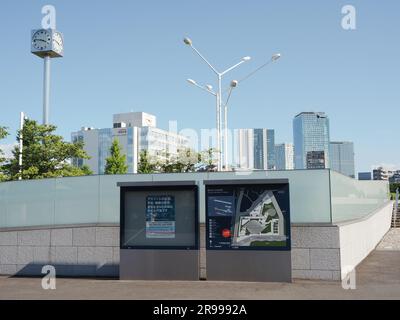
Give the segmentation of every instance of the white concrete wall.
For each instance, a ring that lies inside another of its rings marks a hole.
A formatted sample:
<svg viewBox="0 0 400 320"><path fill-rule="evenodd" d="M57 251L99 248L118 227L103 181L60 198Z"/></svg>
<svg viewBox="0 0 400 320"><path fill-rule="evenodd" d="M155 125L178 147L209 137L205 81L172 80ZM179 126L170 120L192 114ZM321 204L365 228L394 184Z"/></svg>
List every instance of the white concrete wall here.
<svg viewBox="0 0 400 320"><path fill-rule="evenodd" d="M328 226L314 224L304 225L296 225L292 226L292 268L293 278L304 279L333 280L339 280L343 279L369 255L376 247L390 228L393 207L393 203L391 202L364 218Z"/></svg>
<svg viewBox="0 0 400 320"><path fill-rule="evenodd" d="M342 280L350 272L375 249L383 237L390 230L393 207L393 202L390 202L382 208L376 211L364 219L360 219L355 221L339 224L340 250L341 276Z"/></svg>

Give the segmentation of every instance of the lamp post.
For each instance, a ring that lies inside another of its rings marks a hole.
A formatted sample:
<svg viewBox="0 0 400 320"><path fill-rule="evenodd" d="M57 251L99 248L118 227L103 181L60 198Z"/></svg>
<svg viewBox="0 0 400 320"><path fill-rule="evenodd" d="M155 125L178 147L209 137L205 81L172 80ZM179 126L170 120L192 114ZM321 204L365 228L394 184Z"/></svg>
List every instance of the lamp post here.
<svg viewBox="0 0 400 320"><path fill-rule="evenodd" d="M195 48L191 39L189 38L184 38L184 43L192 48L196 53L212 70L216 74L218 83L218 88L217 92L213 92L205 87L201 87L194 81L187 80L192 84L201 88L213 94L216 98L216 119L217 139L218 161L218 166L217 164L218 171L222 171L222 140L221 142L222 134L221 116L222 108L222 82L223 76L245 62L250 60L251 58L247 56L242 58L241 61L229 68L222 72L220 72ZM227 146L225 145L224 155L226 152ZM227 164L225 164L225 169L227 169Z"/></svg>
<svg viewBox="0 0 400 320"><path fill-rule="evenodd" d="M241 81L235 80L231 81L230 86L228 97L224 107L224 139L225 139L224 143L225 147L224 160L224 164L227 169L228 165L228 125L227 127L228 119L228 103L232 93L233 89L237 87L239 84L243 82L249 78L257 72L271 63L275 62L276 61L281 58L281 53L276 53L278 54L273 54L270 59L265 63L250 73L245 77L240 80Z"/></svg>
<svg viewBox="0 0 400 320"><path fill-rule="evenodd" d="M24 124L26 117L23 111L20 114L20 123L19 142L19 174L20 174L18 179L21 180L22 180L22 169L23 143L23 132Z"/></svg>

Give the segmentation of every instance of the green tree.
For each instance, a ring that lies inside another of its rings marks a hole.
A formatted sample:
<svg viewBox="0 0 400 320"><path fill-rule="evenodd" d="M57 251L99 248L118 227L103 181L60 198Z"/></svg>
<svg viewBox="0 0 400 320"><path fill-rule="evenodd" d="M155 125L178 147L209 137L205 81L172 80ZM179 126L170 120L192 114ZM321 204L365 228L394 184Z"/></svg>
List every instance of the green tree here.
<svg viewBox="0 0 400 320"><path fill-rule="evenodd" d="M171 155L170 153L166 152L162 154L161 159L158 163L158 168L159 172L166 173L175 173L190 172L194 172L197 170L197 166L201 158L199 154L193 150L189 148L184 148L186 149L178 150L178 155Z"/></svg>
<svg viewBox="0 0 400 320"><path fill-rule="evenodd" d="M0 127L0 140L4 139L8 134L7 129L4 127ZM5 159L3 157L4 154L2 150L0 148L0 165Z"/></svg>
<svg viewBox="0 0 400 320"><path fill-rule="evenodd" d="M149 155L147 150L143 150L140 154L139 158L138 169L138 173L143 174L149 174L156 173L157 171L157 163L153 161L152 160Z"/></svg>
<svg viewBox="0 0 400 320"><path fill-rule="evenodd" d="M212 172L217 170L217 159L218 153L217 149L213 148L210 148L206 150L201 152L201 158L199 167L198 171L201 171Z"/></svg>
<svg viewBox="0 0 400 320"><path fill-rule="evenodd" d="M390 186L390 192L391 200L395 200L396 192L397 188L398 189L400 190L400 183L391 183Z"/></svg>
<svg viewBox="0 0 400 320"><path fill-rule="evenodd" d="M392 193L396 193L396 191L399 187L400 190L400 183L391 183L390 186L390 192Z"/></svg>
<svg viewBox="0 0 400 320"><path fill-rule="evenodd" d="M176 172L177 162L176 158L171 155L171 154L167 152L163 152L160 156L157 162L156 161L157 170L158 172L163 173L172 173Z"/></svg>
<svg viewBox="0 0 400 320"><path fill-rule="evenodd" d="M5 158L3 156L4 154L2 150L0 148L0 181L2 181L6 180L6 176L4 175L2 171L3 171L2 165L5 160ZM0 141L8 135L7 129L4 127L0 127Z"/></svg>
<svg viewBox="0 0 400 320"><path fill-rule="evenodd" d="M106 159L105 174L126 174L128 170L128 167L126 163L126 155L122 153L122 149L118 141L115 138L110 149L111 156Z"/></svg>
<svg viewBox="0 0 400 320"><path fill-rule="evenodd" d="M178 152L178 156L176 160L176 172L196 172L197 168L201 161L201 154L189 148L185 148L187 149L179 150Z"/></svg>
<svg viewBox="0 0 400 320"><path fill-rule="evenodd" d="M13 151L13 157L8 163L3 166L3 170L9 180L17 180L20 176L24 179L39 179L55 177L60 177L79 176L91 174L91 172L87 167L81 168L77 168L71 164L71 159L75 158L90 159L83 149L83 142L75 142L73 143L65 142L61 136L54 134L57 126L51 125L40 125L34 120L26 119L23 129L17 132L17 141L19 142L22 135L23 140L23 146L22 169L19 165L19 149L17 145Z"/></svg>

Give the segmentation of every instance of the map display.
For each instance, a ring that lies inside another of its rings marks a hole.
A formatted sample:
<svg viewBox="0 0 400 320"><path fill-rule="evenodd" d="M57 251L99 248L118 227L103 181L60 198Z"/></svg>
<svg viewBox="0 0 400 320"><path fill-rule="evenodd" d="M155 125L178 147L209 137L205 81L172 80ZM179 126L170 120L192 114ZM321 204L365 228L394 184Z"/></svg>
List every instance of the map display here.
<svg viewBox="0 0 400 320"><path fill-rule="evenodd" d="M289 195L288 184L282 184L280 185L241 185L207 186L207 221L208 225L207 244L208 248L213 249L246 249L267 248L272 249L276 248L283 249L288 248L290 244Z"/></svg>

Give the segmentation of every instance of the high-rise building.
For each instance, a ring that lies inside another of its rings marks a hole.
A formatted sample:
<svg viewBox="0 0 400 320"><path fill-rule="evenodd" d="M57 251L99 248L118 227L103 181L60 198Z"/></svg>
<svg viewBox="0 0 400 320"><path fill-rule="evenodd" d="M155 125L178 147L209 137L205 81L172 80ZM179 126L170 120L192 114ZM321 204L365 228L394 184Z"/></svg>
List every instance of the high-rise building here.
<svg viewBox="0 0 400 320"><path fill-rule="evenodd" d="M293 123L294 151L294 160L296 169L305 169L326 168L330 168L329 145L330 138L329 133L329 120L325 113L319 112L303 112L295 116Z"/></svg>
<svg viewBox="0 0 400 320"><path fill-rule="evenodd" d="M234 155L233 166L238 169L251 170L271 170L275 169L275 132L271 129L237 129L234 133Z"/></svg>
<svg viewBox="0 0 400 320"><path fill-rule="evenodd" d="M90 128L83 128L79 131L71 134L72 141L84 141L84 149L91 159L73 159L73 164L79 167L86 165L96 174L104 174L106 162L106 158L109 157L111 144L114 139L118 140L123 152L127 156L128 173L136 173L139 160L140 153L145 150L148 152L149 156L155 159L165 159L166 156L173 157L177 155L179 150L188 147L189 143L188 138L171 132L156 128L156 117L152 115L142 112L130 112L132 113L115 114L113 117L113 128L98 129Z"/></svg>
<svg viewBox="0 0 400 320"><path fill-rule="evenodd" d="M372 180L372 173L370 172L359 172L358 175L358 180Z"/></svg>
<svg viewBox="0 0 400 320"><path fill-rule="evenodd" d="M354 150L354 146L353 142L348 142L342 141L340 142L330 142L330 167L334 170L355 179L355 171Z"/></svg>
<svg viewBox="0 0 400 320"><path fill-rule="evenodd" d="M281 144L276 144L275 147L275 159L276 169L279 170L293 170L294 168L294 151L293 144L291 143L283 143Z"/></svg>

